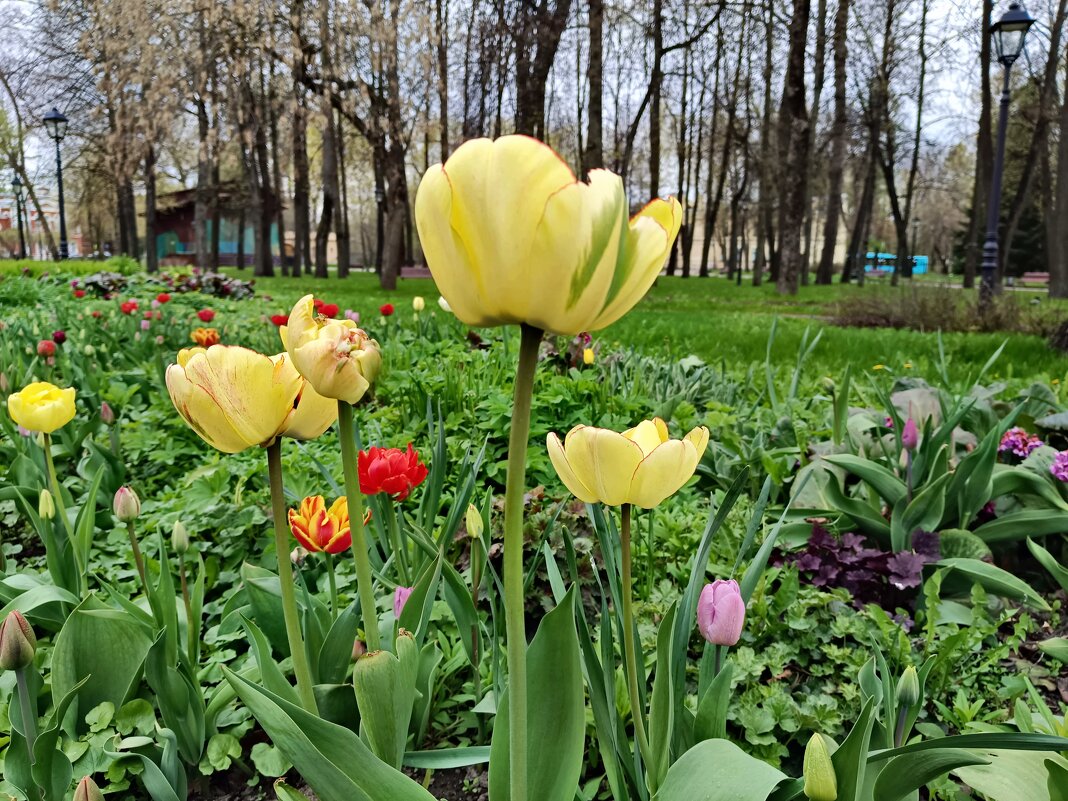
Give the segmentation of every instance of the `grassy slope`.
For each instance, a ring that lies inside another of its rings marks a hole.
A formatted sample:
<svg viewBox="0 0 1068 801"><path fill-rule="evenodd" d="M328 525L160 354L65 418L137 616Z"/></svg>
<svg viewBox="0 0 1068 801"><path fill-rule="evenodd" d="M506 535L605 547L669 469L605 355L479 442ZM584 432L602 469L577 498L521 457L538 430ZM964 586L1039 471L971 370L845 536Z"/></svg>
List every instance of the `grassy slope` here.
<svg viewBox="0 0 1068 801"><path fill-rule="evenodd" d="M772 322L778 321L772 356L775 365L793 365L806 328L812 335L822 329L822 339L810 358L807 374L838 374L847 361L864 370L880 365L899 374L914 372L933 379L938 356L937 337L929 333L905 330L840 328L825 324L820 317L829 314L834 304L864 294L892 292L888 286L805 286L797 297L779 297L772 286L736 286L719 277L703 280L662 277L644 300L630 314L595 337L607 342L636 346L648 352L668 353L677 357L694 354L709 362L723 361L740 368L764 360ZM951 375L957 379L977 370L1004 341L1005 352L991 371L991 377L1020 380L1031 377L1048 381L1068 379L1068 362L1037 337L1004 334L954 333L942 335ZM425 296L428 310L436 310L437 291L430 279L404 279L393 294L380 290L374 275L359 273L346 280L303 278L296 280L284 278L257 279L258 293L274 298L277 312L287 311L294 300L307 291L365 315L376 314L379 305L392 302L400 313L408 313L413 296Z"/></svg>

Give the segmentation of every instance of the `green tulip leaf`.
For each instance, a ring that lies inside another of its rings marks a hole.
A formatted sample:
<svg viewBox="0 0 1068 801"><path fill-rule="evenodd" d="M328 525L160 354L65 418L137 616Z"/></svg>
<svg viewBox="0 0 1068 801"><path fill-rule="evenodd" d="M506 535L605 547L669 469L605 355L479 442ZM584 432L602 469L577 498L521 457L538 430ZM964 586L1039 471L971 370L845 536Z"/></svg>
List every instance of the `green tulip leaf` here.
<svg viewBox="0 0 1068 801"><path fill-rule="evenodd" d="M904 755L889 760L876 779L873 791L874 801L907 801L915 791L924 786L929 782L957 768L965 766L990 764L990 760L973 752L961 749L936 749Z"/></svg>
<svg viewBox="0 0 1068 801"><path fill-rule="evenodd" d="M875 491L889 506L893 507L907 495L907 489L904 483L889 470L873 461L851 454L837 454L824 457L826 461L836 466L843 468L861 479L871 486Z"/></svg>
<svg viewBox="0 0 1068 801"><path fill-rule="evenodd" d="M974 559L956 557L943 559L934 564L938 567L947 568L960 572L989 591L998 595L1028 602L1043 610L1050 610L1049 605L1038 593L1025 582L1011 573L986 562Z"/></svg>
<svg viewBox="0 0 1068 801"><path fill-rule="evenodd" d="M412 635L403 632L396 640L396 654L382 650L370 653L360 658L354 667L353 680L363 736L377 757L393 767L399 768L403 757L415 697L419 663L419 652Z"/></svg>
<svg viewBox="0 0 1068 801"><path fill-rule="evenodd" d="M959 778L985 797L994 801L1052 801L1049 790L1051 774L1047 766L1051 763L1063 770L1068 767L1068 760L1053 753L994 750L989 752L990 762L986 765L963 767L954 771Z"/></svg>
<svg viewBox="0 0 1068 801"><path fill-rule="evenodd" d="M1068 665L1068 638L1064 637L1054 637L1038 643L1038 648L1045 653L1062 662Z"/></svg>
<svg viewBox="0 0 1068 801"><path fill-rule="evenodd" d="M292 763L321 801L435 801L434 797L417 783L377 758L360 738L350 730L321 719L271 693L223 667L224 676L275 744Z"/></svg>
<svg viewBox="0 0 1068 801"><path fill-rule="evenodd" d="M411 751L406 753L404 757L404 765L408 767L427 770L452 769L474 765L488 763L490 758L490 746L469 746L425 751Z"/></svg>
<svg viewBox="0 0 1068 801"><path fill-rule="evenodd" d="M874 697L869 697L863 706L862 711L855 724L840 746L832 753L831 758L838 784L838 801L860 801L864 796L863 789L865 785L867 767L866 758L869 752L872 732L875 721L874 711L876 704Z"/></svg>
<svg viewBox="0 0 1068 801"><path fill-rule="evenodd" d="M1024 509L1026 510L1009 513L983 524L974 530L975 534L989 544L999 542L1018 541L1029 537L1068 532L1068 512L1045 509Z"/></svg>
<svg viewBox="0 0 1068 801"><path fill-rule="evenodd" d="M1059 563L1057 559L1045 548L1028 537L1027 542L1027 546L1036 559L1050 573L1065 592L1068 593L1068 569Z"/></svg>
<svg viewBox="0 0 1068 801"><path fill-rule="evenodd" d="M303 793L291 787L283 781L281 780L275 783L274 788L278 801L310 801L308 797Z"/></svg>
<svg viewBox="0 0 1068 801"><path fill-rule="evenodd" d="M575 623L574 600L575 591L573 587L553 611L544 616L527 653L528 710L527 733L528 769L527 794L530 801L573 801L580 779L584 754L585 730L585 708L579 646ZM507 690L499 702L492 738L489 777L490 796L493 801L510 801L509 721L508 696Z"/></svg>
<svg viewBox="0 0 1068 801"><path fill-rule="evenodd" d="M1068 766L1057 762L1053 759L1047 759L1044 763L1048 773L1048 790L1050 797L1050 801L1068 801Z"/></svg>
<svg viewBox="0 0 1068 801"><path fill-rule="evenodd" d="M710 739L697 744L678 759L668 771L664 783L654 797L654 801L765 801L780 783L787 779L785 775L766 763L747 754L727 739Z"/></svg>
<svg viewBox="0 0 1068 801"><path fill-rule="evenodd" d="M733 675L733 663L727 660L720 672L712 681L699 703L694 726L694 734L697 741L716 738L726 738L726 721L730 698L731 679Z"/></svg>

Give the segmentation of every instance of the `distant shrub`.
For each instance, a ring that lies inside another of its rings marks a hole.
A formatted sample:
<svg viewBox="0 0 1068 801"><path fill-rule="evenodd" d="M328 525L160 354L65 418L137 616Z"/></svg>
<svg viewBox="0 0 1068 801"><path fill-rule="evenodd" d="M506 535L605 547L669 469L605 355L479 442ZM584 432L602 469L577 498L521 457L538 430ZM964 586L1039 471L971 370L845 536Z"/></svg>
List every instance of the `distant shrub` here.
<svg viewBox="0 0 1068 801"><path fill-rule="evenodd" d="M62 262L27 260L0 261L0 278L15 276L37 277L46 276L83 276L104 270L130 276L141 271L141 265L137 260L123 256L116 256L104 261L75 259Z"/></svg>

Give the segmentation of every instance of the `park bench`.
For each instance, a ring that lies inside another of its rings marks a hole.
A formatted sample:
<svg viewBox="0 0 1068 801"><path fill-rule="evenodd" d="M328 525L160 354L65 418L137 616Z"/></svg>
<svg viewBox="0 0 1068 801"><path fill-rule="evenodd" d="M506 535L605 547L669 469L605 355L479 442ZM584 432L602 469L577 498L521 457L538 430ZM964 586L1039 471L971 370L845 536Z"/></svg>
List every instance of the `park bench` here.
<svg viewBox="0 0 1068 801"><path fill-rule="evenodd" d="M1050 274L1047 272L1025 272L1020 279L1022 284L1037 284L1045 286L1049 284Z"/></svg>
<svg viewBox="0 0 1068 801"><path fill-rule="evenodd" d="M431 278L431 271L424 266L407 265L401 267L400 274L400 278Z"/></svg>

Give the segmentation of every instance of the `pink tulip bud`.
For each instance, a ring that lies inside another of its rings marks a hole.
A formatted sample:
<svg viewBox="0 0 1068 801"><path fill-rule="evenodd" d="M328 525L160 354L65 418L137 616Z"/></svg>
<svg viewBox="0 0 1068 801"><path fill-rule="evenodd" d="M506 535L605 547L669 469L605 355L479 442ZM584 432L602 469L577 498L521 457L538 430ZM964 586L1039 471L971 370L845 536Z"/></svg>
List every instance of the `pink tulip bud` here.
<svg viewBox="0 0 1068 801"><path fill-rule="evenodd" d="M15 610L10 613L0 626L0 670L21 670L32 664L34 659L37 641L33 630L21 612Z"/></svg>
<svg viewBox="0 0 1068 801"><path fill-rule="evenodd" d="M108 403L106 401L101 403L100 412L101 421L107 425L112 425L115 421L115 413Z"/></svg>
<svg viewBox="0 0 1068 801"><path fill-rule="evenodd" d="M133 489L128 486L122 486L115 494L113 504L113 510L116 518L121 522L130 522L134 520L139 516L141 507L140 501Z"/></svg>
<svg viewBox="0 0 1068 801"><path fill-rule="evenodd" d="M407 602L414 589L410 587L397 586L394 593L393 602L393 609L395 618L399 618Z"/></svg>
<svg viewBox="0 0 1068 801"><path fill-rule="evenodd" d="M738 642L744 623L746 611L745 604L741 596L738 583L733 580L718 580L704 587L698 600L697 613L698 626L702 635L710 644L732 646Z"/></svg>
<svg viewBox="0 0 1068 801"><path fill-rule="evenodd" d="M910 416L905 423L902 431L901 438L902 444L906 450L910 452L914 451L918 445L919 437L918 429L914 420Z"/></svg>
<svg viewBox="0 0 1068 801"><path fill-rule="evenodd" d="M99 787L90 776L84 776L77 786L73 801L104 801L104 797Z"/></svg>

